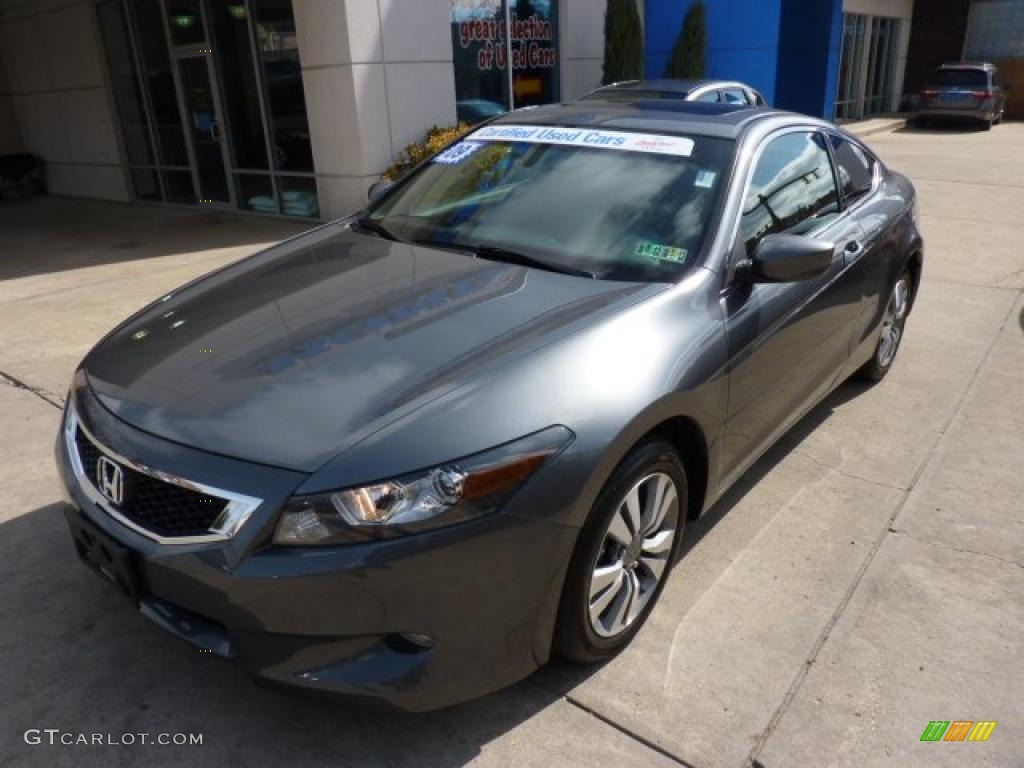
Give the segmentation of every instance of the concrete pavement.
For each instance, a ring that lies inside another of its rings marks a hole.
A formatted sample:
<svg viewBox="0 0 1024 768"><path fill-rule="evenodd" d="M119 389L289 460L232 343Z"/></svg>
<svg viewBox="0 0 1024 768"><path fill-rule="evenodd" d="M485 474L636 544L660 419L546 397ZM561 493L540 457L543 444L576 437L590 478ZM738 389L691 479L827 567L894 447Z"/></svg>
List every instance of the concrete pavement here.
<svg viewBox="0 0 1024 768"><path fill-rule="evenodd" d="M1024 250L1024 124L1006 124L989 132L904 130L867 139L885 161L916 181L927 247L923 286L894 370L878 387L845 384L796 427L687 536L687 550L650 621L626 652L597 670L553 664L512 689L439 713L419 717L366 712L258 689L234 667L198 654L151 626L76 562L60 516L51 456L60 400L73 366L94 340L133 309L177 284L298 230L287 222L56 199L0 208L0 371L12 384L0 385L0 580L0 689L0 764L43 765L178 764L515 765L868 766L1005 766L1019 764L1024 753L1024 501ZM26 728L59 728L71 732L203 732L204 746L29 746L21 738ZM988 743L920 743L929 720L998 720Z"/></svg>

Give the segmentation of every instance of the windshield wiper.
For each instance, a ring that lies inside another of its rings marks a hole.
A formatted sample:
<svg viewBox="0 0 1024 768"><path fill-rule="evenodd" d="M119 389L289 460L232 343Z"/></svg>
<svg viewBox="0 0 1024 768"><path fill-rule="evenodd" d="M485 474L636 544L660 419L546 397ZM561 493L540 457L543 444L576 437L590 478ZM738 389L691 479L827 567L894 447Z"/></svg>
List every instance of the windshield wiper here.
<svg viewBox="0 0 1024 768"><path fill-rule="evenodd" d="M365 217L353 220L350 224L350 228L371 232L385 239L396 242L405 242L393 233L385 226L378 221Z"/></svg>
<svg viewBox="0 0 1024 768"><path fill-rule="evenodd" d="M593 272L577 267L547 261L531 255L497 246L484 245L467 246L467 250L481 258L532 267L554 272L597 279L597 275Z"/></svg>

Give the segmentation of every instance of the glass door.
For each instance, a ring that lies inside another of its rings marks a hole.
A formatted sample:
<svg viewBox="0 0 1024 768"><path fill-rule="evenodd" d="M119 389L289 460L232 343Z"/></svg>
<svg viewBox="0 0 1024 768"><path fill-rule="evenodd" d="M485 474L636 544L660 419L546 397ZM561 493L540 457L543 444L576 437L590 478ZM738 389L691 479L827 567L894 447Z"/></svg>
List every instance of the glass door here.
<svg viewBox="0 0 1024 768"><path fill-rule="evenodd" d="M213 74L211 57L208 51L196 54L186 53L175 56L187 135L191 146L193 161L193 171L199 192L199 202L209 204L233 204L232 188L228 181L228 170L222 112Z"/></svg>
<svg viewBox="0 0 1024 768"><path fill-rule="evenodd" d="M838 96L835 106L835 119L855 119L861 117L864 71L864 53L866 45L868 17L860 14L843 14L843 31Z"/></svg>

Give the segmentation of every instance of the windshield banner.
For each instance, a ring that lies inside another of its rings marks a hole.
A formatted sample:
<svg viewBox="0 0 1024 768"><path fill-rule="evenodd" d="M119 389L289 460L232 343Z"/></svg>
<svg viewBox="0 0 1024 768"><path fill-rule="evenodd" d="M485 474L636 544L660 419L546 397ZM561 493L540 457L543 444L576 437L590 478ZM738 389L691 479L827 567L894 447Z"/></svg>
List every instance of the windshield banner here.
<svg viewBox="0 0 1024 768"><path fill-rule="evenodd" d="M476 141L500 141L551 144L632 151L690 157L694 144L692 139L678 136L550 126L497 124L483 127L466 138Z"/></svg>

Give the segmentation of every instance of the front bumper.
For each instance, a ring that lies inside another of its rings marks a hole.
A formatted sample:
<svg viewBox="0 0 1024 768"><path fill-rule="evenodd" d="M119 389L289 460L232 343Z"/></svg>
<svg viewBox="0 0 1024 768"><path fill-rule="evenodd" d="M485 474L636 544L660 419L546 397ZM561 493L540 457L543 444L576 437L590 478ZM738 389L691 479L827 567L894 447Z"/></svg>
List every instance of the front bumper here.
<svg viewBox="0 0 1024 768"><path fill-rule="evenodd" d="M182 544L157 543L115 519L85 490L73 472L65 440L58 440L57 461L73 511L130 553L138 575L137 605L144 615L202 650L238 660L253 676L270 683L385 703L414 712L438 708L487 693L524 677L547 660L561 586L577 533L577 529L516 514L516 507L529 508L542 500L545 469L513 499L508 510L473 522L399 539L338 547L286 548L270 544L278 508L305 477L298 473L262 467L204 453L156 438L118 421L81 388L72 397L78 417L101 442L125 456L171 473L264 499L243 528L228 540ZM434 645L428 649L403 640L407 632L430 636Z"/></svg>

